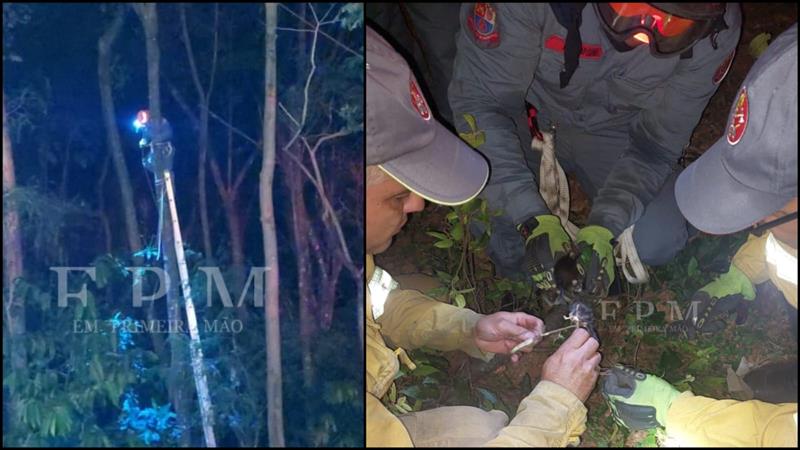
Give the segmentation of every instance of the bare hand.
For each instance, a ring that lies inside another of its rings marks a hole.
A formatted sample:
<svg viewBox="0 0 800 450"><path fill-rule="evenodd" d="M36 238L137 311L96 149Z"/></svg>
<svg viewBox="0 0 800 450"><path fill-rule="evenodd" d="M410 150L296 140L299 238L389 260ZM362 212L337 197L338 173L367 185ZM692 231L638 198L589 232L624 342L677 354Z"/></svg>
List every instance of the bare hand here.
<svg viewBox="0 0 800 450"><path fill-rule="evenodd" d="M518 344L530 338L538 343L544 330L544 322L537 317L523 313L499 312L483 317L477 323L475 329L475 342L477 347L483 351L495 353L509 353ZM512 362L517 362L520 356L519 354L514 354L510 356ZM520 351L530 352L533 344Z"/></svg>
<svg viewBox="0 0 800 450"><path fill-rule="evenodd" d="M567 389L583 402L586 401L596 382L599 373L598 368L602 355L596 351L600 346L596 339L591 338L588 332L582 328L578 328L572 334L545 362L542 371L542 380L547 380L555 383Z"/></svg>

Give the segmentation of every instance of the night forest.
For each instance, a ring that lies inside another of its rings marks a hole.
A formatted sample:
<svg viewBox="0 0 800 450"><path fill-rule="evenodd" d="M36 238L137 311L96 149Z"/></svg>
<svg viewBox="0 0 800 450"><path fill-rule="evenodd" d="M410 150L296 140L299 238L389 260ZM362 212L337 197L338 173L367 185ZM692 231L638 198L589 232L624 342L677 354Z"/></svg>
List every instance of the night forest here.
<svg viewBox="0 0 800 450"><path fill-rule="evenodd" d="M363 446L363 124L364 24L361 4L110 4L47 4L3 3L3 445L33 447L184 447Z"/></svg>

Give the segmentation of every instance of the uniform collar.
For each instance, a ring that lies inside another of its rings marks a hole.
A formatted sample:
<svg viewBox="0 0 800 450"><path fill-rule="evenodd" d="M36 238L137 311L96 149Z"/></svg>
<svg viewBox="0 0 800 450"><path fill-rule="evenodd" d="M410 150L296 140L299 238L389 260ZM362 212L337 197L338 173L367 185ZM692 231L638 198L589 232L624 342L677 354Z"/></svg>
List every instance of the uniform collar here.
<svg viewBox="0 0 800 450"><path fill-rule="evenodd" d="M797 285L797 250L780 241L770 232L767 238L765 252L767 263L774 266L778 277L792 284Z"/></svg>
<svg viewBox="0 0 800 450"><path fill-rule="evenodd" d="M367 253L366 258L366 274L365 281L368 283L371 279L373 275L375 267L374 263L374 259L373 255Z"/></svg>

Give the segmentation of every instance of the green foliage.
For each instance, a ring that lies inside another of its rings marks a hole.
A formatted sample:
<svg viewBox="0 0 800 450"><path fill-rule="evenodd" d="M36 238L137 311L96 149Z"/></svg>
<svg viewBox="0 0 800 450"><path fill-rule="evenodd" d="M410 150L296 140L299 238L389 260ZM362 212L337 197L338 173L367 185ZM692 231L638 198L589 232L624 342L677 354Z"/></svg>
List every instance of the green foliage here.
<svg viewBox="0 0 800 450"><path fill-rule="evenodd" d="M36 255L47 264L59 262L59 250L67 244L64 234L69 228L90 223L91 215L85 208L74 202L66 201L37 188L17 186L16 188L3 194L3 210L15 208L19 215L25 243L29 241Z"/></svg>
<svg viewBox="0 0 800 450"><path fill-rule="evenodd" d="M478 281L480 273L475 262L474 254L482 252L486 249L491 231L490 217L499 213L490 213L486 200L477 198L462 205L452 207L450 212L445 216L445 228L440 231L427 231L428 235L436 239L432 246L438 249L447 250L447 255L444 259L444 264L446 271L437 270L437 276L447 288L447 296L451 303L459 307L468 306L472 309L481 312L485 311L478 299ZM470 232L470 225L474 222L479 223L485 231L476 238Z"/></svg>
<svg viewBox="0 0 800 450"><path fill-rule="evenodd" d="M615 421L607 403L604 401L589 408L586 425L587 427L584 437L597 447L622 447L625 441L626 430Z"/></svg>
<svg viewBox="0 0 800 450"><path fill-rule="evenodd" d="M9 3L3 2L3 61L21 62L23 59L17 54L13 50L16 34L16 30L21 25L25 25L30 22L32 9L29 5L22 3Z"/></svg>
<svg viewBox="0 0 800 450"><path fill-rule="evenodd" d="M16 142L20 140L21 135L26 132L36 132L41 126L48 114L48 105L50 104L52 96L49 82L46 79L43 87L33 86L26 86L18 90L12 90L7 93L6 102L6 121L11 139Z"/></svg>
<svg viewBox="0 0 800 450"><path fill-rule="evenodd" d="M337 17L340 20L341 26L349 31L352 31L359 27L363 27L364 18L363 15L363 3L346 3L341 9Z"/></svg>
<svg viewBox="0 0 800 450"><path fill-rule="evenodd" d="M71 446L101 444L110 445L109 436L114 433L114 427L102 424L103 417L119 406L120 396L124 388L135 380L135 375L128 370L125 363L132 356L117 354L102 325L102 321L96 321L96 296L87 291L87 307L57 308L48 292L25 280L21 280L17 293L25 299L28 317L36 318L29 327L24 342L28 364L23 370L15 371L8 367L8 360L4 358L4 388L14 395L11 403L15 411L15 424L4 431L4 443L11 445ZM70 292L77 291L76 286L88 279L85 275L74 277L70 284ZM92 332L88 329L100 325Z"/></svg>
<svg viewBox="0 0 800 450"><path fill-rule="evenodd" d="M746 240L746 233L726 236L698 236L670 264L651 269L651 284L618 298L622 312L601 325L621 333L611 332L605 343L604 365L616 362L636 365L640 370L663 377L680 391L690 390L696 394L721 399L730 398L725 379L725 366L736 367L740 358L756 350L763 357L779 358L797 351L792 344L780 351L781 342L771 342L765 338L764 329L769 327L751 314L746 327L731 327L723 333L691 340L681 339L665 333L663 328L673 319L669 305L655 304L656 310L651 310L649 300L664 301L677 301L677 306L684 313L692 293L728 269L731 257ZM469 245L479 240L468 231L470 222L479 218L468 214L481 209L468 204L464 209L454 208L448 211L443 228L428 231L427 235L433 237L432 250L437 257L434 271L444 286L437 294L447 294L450 303L460 305L462 295L467 306L487 314L499 310L517 310L519 299L533 296L529 284L494 278L489 273L478 268L465 270L474 260ZM475 381L474 374L450 367L447 362L425 360L435 352L421 348L410 355L419 368L398 380L394 400L414 411L452 404L468 404L487 409L506 409L499 397L510 392L519 399L530 391L516 386L508 390L494 386L503 375L496 376L490 384L485 380ZM664 445L664 430L658 429L634 434L615 423L606 403L596 401L599 395L596 391L588 402L589 413L584 441L600 447L617 447L621 446L654 447ZM637 316L637 305L641 308L641 316ZM510 417L515 413L511 403ZM462 256L466 247L467 257ZM404 408L395 408L396 413Z"/></svg>
<svg viewBox="0 0 800 450"><path fill-rule="evenodd" d="M11 370L8 346L4 345L4 386L13 415L4 431L4 443L8 445L31 446L139 446L158 442L163 445L175 445L183 427L199 427L199 412L194 409L189 417L177 417L169 405L166 386L170 363L150 349L150 341L133 327L144 319L144 311L130 306L132 276L126 267L132 263L110 255L102 255L94 260L95 282L84 272L70 272L65 290L71 293L86 290L86 306L71 298L65 308L56 304L56 276L51 274L35 283L31 280L18 279L16 294L23 298L29 323L23 343L28 365L20 371ZM211 337L204 341L205 361L216 410L228 420L218 421L217 437L224 440L236 426L257 430L263 408L263 384L247 379L245 383L231 384L235 371L264 373L262 368L243 368L241 361L252 361L257 365L265 360L257 351L263 341L252 336L244 341L253 345L219 358L220 348L230 348L231 335ZM181 379L192 380L188 350L181 365L186 371L174 374ZM125 392L134 393L149 401L153 407L140 407ZM156 283L147 277L142 280L145 294L151 293ZM194 382L181 384L187 397L195 396ZM173 332L167 342L185 342L187 337ZM252 326L253 331L262 337L264 331ZM224 366L223 372L214 366ZM4 335L8 332L4 322Z"/></svg>

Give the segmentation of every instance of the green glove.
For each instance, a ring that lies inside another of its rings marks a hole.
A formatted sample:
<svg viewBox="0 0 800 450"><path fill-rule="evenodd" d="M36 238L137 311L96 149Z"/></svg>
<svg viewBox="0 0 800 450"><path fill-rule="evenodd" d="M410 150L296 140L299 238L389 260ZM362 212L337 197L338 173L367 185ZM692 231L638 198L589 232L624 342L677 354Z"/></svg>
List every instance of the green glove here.
<svg viewBox="0 0 800 450"><path fill-rule="evenodd" d="M616 419L623 425L633 431L666 426L666 415L673 401L680 393L677 389L661 378L643 373L620 365L615 365L605 377L602 386L602 392L609 404Z"/></svg>
<svg viewBox="0 0 800 450"><path fill-rule="evenodd" d="M530 219L517 227L525 240L525 262L535 284L540 289L552 289L556 287L554 280L553 268L557 260L568 253L571 246L571 239L564 229L558 217L553 215L541 215Z"/></svg>
<svg viewBox="0 0 800 450"><path fill-rule="evenodd" d="M576 238L579 254L578 262L585 274L583 292L593 296L605 297L611 284L614 280L614 267L615 263L612 244L613 234L603 226L591 225L579 230Z"/></svg>
<svg viewBox="0 0 800 450"><path fill-rule="evenodd" d="M737 307L741 300L755 300L755 289L752 283L742 271L732 265L728 272L719 276L715 280L703 287L693 294L684 322L688 337L693 338L699 333L705 334L718 332L725 328L724 318Z"/></svg>

